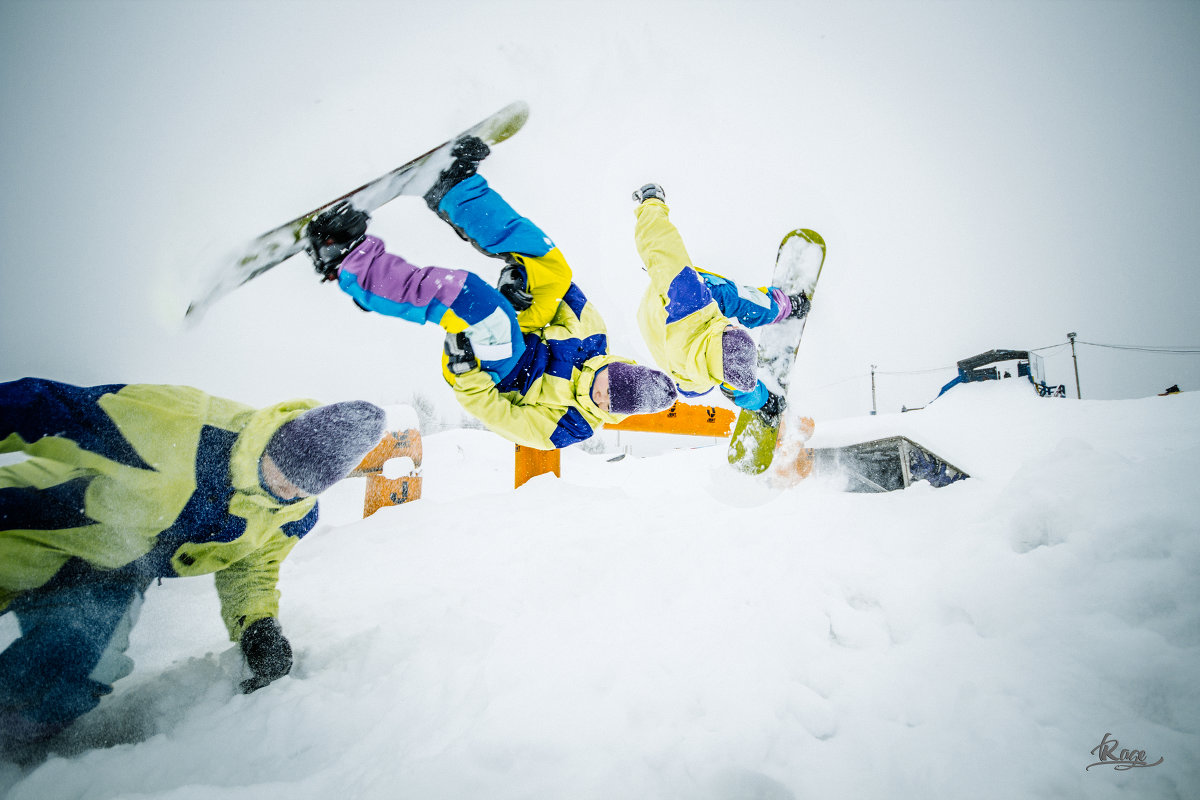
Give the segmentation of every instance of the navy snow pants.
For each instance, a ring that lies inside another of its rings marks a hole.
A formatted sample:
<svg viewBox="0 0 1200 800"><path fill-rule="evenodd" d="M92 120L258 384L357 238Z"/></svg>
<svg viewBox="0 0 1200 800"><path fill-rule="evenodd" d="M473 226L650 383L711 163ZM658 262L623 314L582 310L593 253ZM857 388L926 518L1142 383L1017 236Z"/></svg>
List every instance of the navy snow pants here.
<svg viewBox="0 0 1200 800"><path fill-rule="evenodd" d="M8 607L18 620L22 635L0 654L0 744L7 738L13 742L32 741L53 735L99 704L99 697L112 692L112 683L132 672L133 662L125 655L131 631L151 578L133 565L114 571L98 571L79 559L72 559L46 585L19 595Z"/></svg>

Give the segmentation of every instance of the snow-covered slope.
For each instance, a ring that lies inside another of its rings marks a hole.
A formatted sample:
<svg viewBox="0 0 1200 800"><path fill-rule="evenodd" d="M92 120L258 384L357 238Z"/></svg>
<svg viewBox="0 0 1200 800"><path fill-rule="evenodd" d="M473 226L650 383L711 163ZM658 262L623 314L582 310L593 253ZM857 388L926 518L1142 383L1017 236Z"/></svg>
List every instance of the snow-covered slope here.
<svg viewBox="0 0 1200 800"><path fill-rule="evenodd" d="M138 668L35 769L0 766L0 786L13 798L389 798L1195 797L1200 786L1200 695L1195 678L1200 648L1200 496L1200 394L1107 402L1038 399L1024 382L961 386L921 412L819 425L814 446L904 433L968 470L974 478L936 491L925 484L885 495L852 495L815 480L778 493L728 472L722 446L614 462L574 450L564 453L562 478L542 477L513 492L511 445L483 431L457 431L427 436L424 499L356 521L357 495L348 483L326 498L325 522L295 550L283 569L283 625L298 654L292 675L251 696L236 694L242 660L224 637L211 580L174 580L151 588L131 649ZM1106 733L1163 764L1143 769L1087 768ZM0 619L0 646L16 634L9 617Z"/></svg>

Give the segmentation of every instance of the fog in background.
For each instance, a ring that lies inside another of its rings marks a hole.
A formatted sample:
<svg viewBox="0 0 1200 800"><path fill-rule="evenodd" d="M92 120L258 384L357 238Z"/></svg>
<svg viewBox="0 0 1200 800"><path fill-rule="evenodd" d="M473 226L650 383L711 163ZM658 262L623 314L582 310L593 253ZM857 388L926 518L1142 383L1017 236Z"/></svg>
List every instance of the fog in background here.
<svg viewBox="0 0 1200 800"><path fill-rule="evenodd" d="M531 104L530 122L486 161L482 172L509 201L555 239L609 324L613 351L646 359L633 314L647 281L634 248L632 189L650 180L662 184L695 263L746 283L768 283L778 240L794 226L816 228L828 241L828 259L801 351L793 402L820 420L869 412L874 363L880 412L922 405L953 375L955 361L992 348L1038 348L1065 343L1068 330L1090 343L1200 349L1199 280L1193 230L1200 201L1200 4L1190 2L592 3L6 2L0 3L0 170L4 188L0 221L0 381L35 374L75 383L180 382L256 404L297 396L405 401L416 391L454 409L438 367L442 331L361 312L299 256L220 302L196 327L181 324L194 277L246 240L400 164L516 99ZM1083 397L1121 398L1200 388L1200 356L1078 346ZM372 230L414 263L474 269L493 281L500 263L480 256L414 198L400 198L377 212ZM1045 349L1047 380L1076 394L1069 347Z"/></svg>

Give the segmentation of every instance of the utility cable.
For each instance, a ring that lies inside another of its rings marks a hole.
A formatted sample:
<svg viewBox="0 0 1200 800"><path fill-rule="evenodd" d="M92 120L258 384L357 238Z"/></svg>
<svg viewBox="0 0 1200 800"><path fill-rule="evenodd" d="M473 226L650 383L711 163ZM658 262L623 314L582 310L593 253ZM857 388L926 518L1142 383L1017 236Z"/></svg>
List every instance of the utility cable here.
<svg viewBox="0 0 1200 800"><path fill-rule="evenodd" d="M1151 346L1131 345L1103 344L1077 340L1077 343L1080 344L1109 349L1175 354L1196 354L1200 353L1200 347L1184 346Z"/></svg>

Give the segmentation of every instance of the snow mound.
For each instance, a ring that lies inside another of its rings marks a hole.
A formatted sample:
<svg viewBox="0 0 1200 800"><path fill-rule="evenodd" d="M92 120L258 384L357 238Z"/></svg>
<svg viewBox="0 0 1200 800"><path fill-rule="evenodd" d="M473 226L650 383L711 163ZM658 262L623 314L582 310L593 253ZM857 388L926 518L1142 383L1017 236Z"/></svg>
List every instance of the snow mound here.
<svg viewBox="0 0 1200 800"><path fill-rule="evenodd" d="M352 491L328 500L325 521L284 564L282 623L297 652L292 675L249 697L235 693L242 660L225 639L210 580L174 580L152 587L131 650L138 669L35 768L0 767L0 785L12 800L52 797L354 798L889 797L1077 798L1194 796L1200 785L1200 693L1192 676L1200 653L1200 546L1195 521L1200 515L1200 395L1102 403L1039 398L1013 384L961 386L921 412L818 425L813 447L899 434L909 436L971 472L972 479L936 490L925 484L883 495L846 495L816 481L777 493L728 473L722 446L612 462L574 449L563 453L562 479L544 475L512 491L513 446L481 431L452 431L425 438L423 499L361 519ZM1087 768L1106 733L1164 763L1148 769ZM16 634L7 616L0 620L0 645Z"/></svg>

